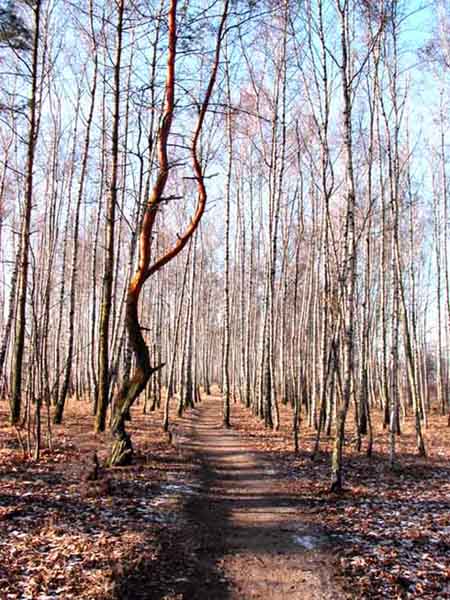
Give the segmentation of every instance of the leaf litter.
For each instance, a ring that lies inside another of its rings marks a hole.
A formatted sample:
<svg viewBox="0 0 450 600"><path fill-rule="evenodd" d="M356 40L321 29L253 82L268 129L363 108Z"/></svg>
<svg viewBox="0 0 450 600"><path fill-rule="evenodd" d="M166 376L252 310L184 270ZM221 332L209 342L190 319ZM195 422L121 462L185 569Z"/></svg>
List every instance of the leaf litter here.
<svg viewBox="0 0 450 600"><path fill-rule="evenodd" d="M131 427L137 455L133 467L102 472L99 481L89 482L83 480L94 450L103 461L108 447L108 435L94 435L87 405L83 414L68 412L65 426L54 430L54 451L43 450L40 463L25 459L16 447L14 430L5 425L0 430L0 597L12 600L110 600L116 598L188 598L179 590L197 574L192 571L194 541L187 534L182 510L185 499L200 492L195 480L195 466L168 443L161 431L159 412L144 416L135 410ZM292 451L289 410L282 406L282 426L278 432L269 431L249 412L237 403L233 405L233 427L253 442L254 449L268 465L267 476L283 474L283 485L312 526L316 525L335 546L335 559L340 579L350 598L409 598L441 600L450 598L450 431L445 425L445 419L436 415L431 417L427 436L429 459L415 457L413 428L408 422L399 443L398 468L392 472L388 466L386 438L380 423L375 423L374 454L370 459L347 443L345 461L345 493L338 495L328 493L330 439L324 438L319 456L311 461L315 432L302 428L300 453L296 456ZM296 534L300 543L314 551L314 541Z"/></svg>

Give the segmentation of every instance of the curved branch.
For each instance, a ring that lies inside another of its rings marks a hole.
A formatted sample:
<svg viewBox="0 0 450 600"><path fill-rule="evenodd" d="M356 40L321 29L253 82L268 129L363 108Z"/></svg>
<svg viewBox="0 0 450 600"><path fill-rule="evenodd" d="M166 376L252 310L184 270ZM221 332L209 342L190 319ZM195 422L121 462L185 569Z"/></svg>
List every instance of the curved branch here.
<svg viewBox="0 0 450 600"><path fill-rule="evenodd" d="M169 166L167 152L167 143L172 124L175 100L175 65L177 36L176 31L176 16L177 0L171 0L168 17L168 28L169 34L167 68L164 111L158 134L158 151L159 171L148 200L139 238L139 261L137 270L130 284L128 294L133 296L137 301L143 284L147 278L151 254L151 236L159 204L162 198L169 174Z"/></svg>
<svg viewBox="0 0 450 600"><path fill-rule="evenodd" d="M178 239L174 246L163 255L156 260L146 273L146 278L155 273L179 254L195 231L205 210L207 195L206 188L204 182L204 175L198 154L198 143L216 80L219 65L221 45L223 39L225 26L228 14L229 0L225 0L224 7L217 35L213 65L211 75L199 113L197 124L193 135L191 147L191 156L193 168L197 182L198 190L198 200L196 210L192 218L190 223L183 234L178 236Z"/></svg>

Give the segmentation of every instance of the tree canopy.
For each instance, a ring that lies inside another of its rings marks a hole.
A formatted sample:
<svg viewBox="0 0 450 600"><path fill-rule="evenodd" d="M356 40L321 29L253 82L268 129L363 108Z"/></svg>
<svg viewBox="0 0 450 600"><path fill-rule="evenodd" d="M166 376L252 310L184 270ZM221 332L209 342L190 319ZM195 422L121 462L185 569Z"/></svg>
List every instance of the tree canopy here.
<svg viewBox="0 0 450 600"><path fill-rule="evenodd" d="M11 48L23 51L30 50L31 34L29 29L20 13L21 8L24 4L30 7L31 3L25 0L14 1L9 0L0 4L0 48Z"/></svg>

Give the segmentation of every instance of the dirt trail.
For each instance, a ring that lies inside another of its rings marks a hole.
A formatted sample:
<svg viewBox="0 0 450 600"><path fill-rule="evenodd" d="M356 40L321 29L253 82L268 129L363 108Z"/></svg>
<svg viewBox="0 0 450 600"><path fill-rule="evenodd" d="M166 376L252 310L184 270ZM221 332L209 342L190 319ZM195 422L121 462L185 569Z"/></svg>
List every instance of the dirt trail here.
<svg viewBox="0 0 450 600"><path fill-rule="evenodd" d="M329 539L319 531L310 527L304 521L295 497L286 492L284 478L276 473L273 464L261 459L252 449L250 442L231 429L226 431L221 425L221 398L210 398L192 411L183 428L176 431L175 442L179 449L198 465L199 492L190 496L185 503L186 516L195 533L196 572L201 575L195 582L191 582L183 597L193 600L209 599L213 600L258 598L265 599L339 600L345 597L334 580L331 555L333 547Z"/></svg>

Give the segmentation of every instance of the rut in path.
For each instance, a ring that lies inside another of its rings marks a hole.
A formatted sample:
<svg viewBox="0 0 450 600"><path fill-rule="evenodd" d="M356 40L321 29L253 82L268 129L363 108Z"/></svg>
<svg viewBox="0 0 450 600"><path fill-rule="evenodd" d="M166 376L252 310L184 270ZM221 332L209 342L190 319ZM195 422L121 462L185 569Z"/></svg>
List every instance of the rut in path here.
<svg viewBox="0 0 450 600"><path fill-rule="evenodd" d="M333 550L331 542L325 535L305 522L295 496L287 494L285 480L276 473L276 464L263 459L251 448L251 443L232 429L226 431L221 424L221 398L210 397L199 405L187 418L185 427L177 432L176 445L199 465L200 493L190 496L185 505L188 520L197 525L202 537L196 540L198 559L205 577L191 583L189 595L183 596L192 600L212 599L210 600L259 598L264 599L340 600L345 597L333 577L331 554ZM223 577L208 579L208 573L220 573Z"/></svg>

